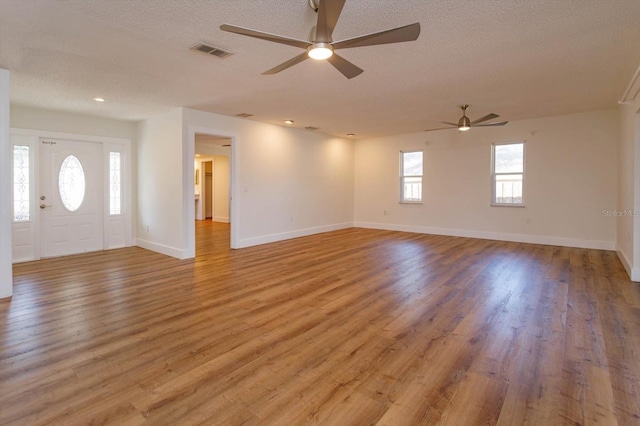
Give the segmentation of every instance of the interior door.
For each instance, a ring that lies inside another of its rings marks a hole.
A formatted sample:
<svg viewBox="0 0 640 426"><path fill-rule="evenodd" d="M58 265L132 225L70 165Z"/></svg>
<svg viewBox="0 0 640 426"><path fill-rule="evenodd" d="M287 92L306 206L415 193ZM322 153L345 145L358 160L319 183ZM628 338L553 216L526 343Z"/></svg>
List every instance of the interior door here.
<svg viewBox="0 0 640 426"><path fill-rule="evenodd" d="M40 257L61 256L103 249L103 192L102 145L98 143L42 139L40 145L40 197L38 201L40 209Z"/></svg>

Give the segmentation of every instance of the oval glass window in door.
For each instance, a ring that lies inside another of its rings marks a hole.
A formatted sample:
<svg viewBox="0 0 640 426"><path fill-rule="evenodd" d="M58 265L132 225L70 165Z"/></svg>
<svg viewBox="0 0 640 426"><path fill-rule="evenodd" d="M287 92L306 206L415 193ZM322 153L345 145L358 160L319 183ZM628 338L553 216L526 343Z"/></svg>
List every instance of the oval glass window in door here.
<svg viewBox="0 0 640 426"><path fill-rule="evenodd" d="M70 155L65 158L60 168L59 177L59 191L60 197L65 208L71 212L77 211L81 206L85 196L85 174L81 163L77 157Z"/></svg>

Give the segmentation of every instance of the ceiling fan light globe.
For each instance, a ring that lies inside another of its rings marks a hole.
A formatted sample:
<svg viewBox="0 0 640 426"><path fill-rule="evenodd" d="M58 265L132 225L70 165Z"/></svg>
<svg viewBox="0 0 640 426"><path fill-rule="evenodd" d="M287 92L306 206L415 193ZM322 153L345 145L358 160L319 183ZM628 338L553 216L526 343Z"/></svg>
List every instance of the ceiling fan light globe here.
<svg viewBox="0 0 640 426"><path fill-rule="evenodd" d="M458 123L458 130L462 131L466 131L470 129L470 121L468 117L464 116L462 117L461 117Z"/></svg>
<svg viewBox="0 0 640 426"><path fill-rule="evenodd" d="M308 48L308 56L313 59L318 60L323 60L327 59L333 55L333 50L330 44L326 43L316 43Z"/></svg>

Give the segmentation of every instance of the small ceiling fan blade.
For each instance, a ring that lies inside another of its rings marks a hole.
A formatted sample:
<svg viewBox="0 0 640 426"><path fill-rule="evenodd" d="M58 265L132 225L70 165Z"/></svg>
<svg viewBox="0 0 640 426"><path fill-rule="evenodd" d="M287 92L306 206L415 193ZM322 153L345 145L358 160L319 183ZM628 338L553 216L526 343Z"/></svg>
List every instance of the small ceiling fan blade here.
<svg viewBox="0 0 640 426"><path fill-rule="evenodd" d="M364 71L358 67L335 53L326 60L332 64L332 65L346 77L349 79L353 78L361 74Z"/></svg>
<svg viewBox="0 0 640 426"><path fill-rule="evenodd" d="M441 128L429 129L423 131L426 132L427 132L439 130L451 129L455 127L446 127L445 128ZM456 126L457 128L457 125Z"/></svg>
<svg viewBox="0 0 640 426"><path fill-rule="evenodd" d="M262 75L270 75L278 73L303 61L309 57L306 51L300 54L277 66L262 73Z"/></svg>
<svg viewBox="0 0 640 426"><path fill-rule="evenodd" d="M445 124L452 126L458 127L458 124L457 123L445 122L443 121L440 123Z"/></svg>
<svg viewBox="0 0 640 426"><path fill-rule="evenodd" d="M250 29L235 26L227 24L220 25L221 30L242 35L260 39L277 43L298 47L305 49L313 43L310 42L272 34Z"/></svg>
<svg viewBox="0 0 640 426"><path fill-rule="evenodd" d="M420 33L420 23L415 23L409 25L375 33L344 40L332 43L334 50L337 49L359 47L369 46L401 42L412 41L416 40Z"/></svg>
<svg viewBox="0 0 640 426"><path fill-rule="evenodd" d="M485 116L471 122L471 125L475 125L483 122L486 121L497 118L500 116L494 113L491 113L486 115Z"/></svg>
<svg viewBox="0 0 640 426"><path fill-rule="evenodd" d="M494 123L488 124L483 124L473 125L472 123L472 127L484 127L499 126L503 126L507 124L508 122L509 121L505 121L503 122Z"/></svg>
<svg viewBox="0 0 640 426"><path fill-rule="evenodd" d="M346 0L319 0L318 15L317 21L315 42L320 42L327 43L331 42L332 33L336 25Z"/></svg>

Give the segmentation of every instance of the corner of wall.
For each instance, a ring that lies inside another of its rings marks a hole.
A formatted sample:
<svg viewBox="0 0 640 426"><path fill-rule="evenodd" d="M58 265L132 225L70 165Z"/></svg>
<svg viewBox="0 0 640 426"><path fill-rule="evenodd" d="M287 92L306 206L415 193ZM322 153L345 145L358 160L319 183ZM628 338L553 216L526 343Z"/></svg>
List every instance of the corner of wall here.
<svg viewBox="0 0 640 426"><path fill-rule="evenodd" d="M0 298L7 298L11 296L13 292L12 255L11 212L11 192L10 149L10 136L9 132L10 126L9 81L10 74L8 70L0 69Z"/></svg>
<svg viewBox="0 0 640 426"><path fill-rule="evenodd" d="M622 264L627 273L631 278L632 275L632 269L631 264L628 257L621 246L620 245L616 243L616 253Z"/></svg>
<svg viewBox="0 0 640 426"><path fill-rule="evenodd" d="M640 176L640 113L640 68L639 66L619 103L618 138L618 186L617 203L619 211L637 212L640 207L640 188L637 183ZM640 219L634 215L624 215L619 217L616 222L616 251L632 281L640 282Z"/></svg>

